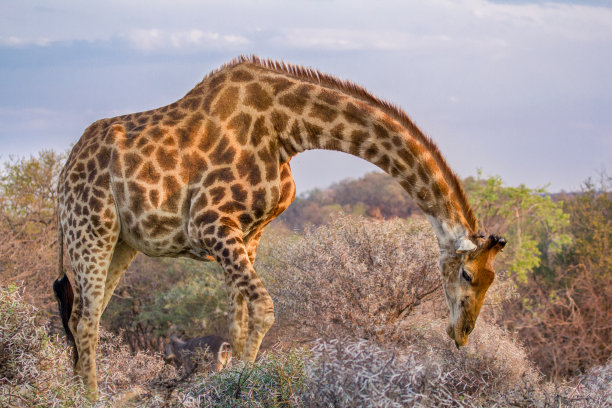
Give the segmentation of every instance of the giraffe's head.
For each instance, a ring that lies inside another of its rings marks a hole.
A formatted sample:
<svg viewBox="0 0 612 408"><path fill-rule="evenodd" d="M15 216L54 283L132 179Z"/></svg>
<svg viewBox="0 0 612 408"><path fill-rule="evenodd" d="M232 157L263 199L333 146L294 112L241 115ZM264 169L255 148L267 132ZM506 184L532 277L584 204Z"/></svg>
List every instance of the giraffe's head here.
<svg viewBox="0 0 612 408"><path fill-rule="evenodd" d="M441 256L440 261L443 285L447 302L450 312L450 322L447 328L447 333L458 348L467 344L469 335L473 329L485 297L486 292L494 279L494 272L493 263L496 256L506 243L505 239L491 234L487 239L478 238L475 243L465 238L458 243L454 254Z"/></svg>

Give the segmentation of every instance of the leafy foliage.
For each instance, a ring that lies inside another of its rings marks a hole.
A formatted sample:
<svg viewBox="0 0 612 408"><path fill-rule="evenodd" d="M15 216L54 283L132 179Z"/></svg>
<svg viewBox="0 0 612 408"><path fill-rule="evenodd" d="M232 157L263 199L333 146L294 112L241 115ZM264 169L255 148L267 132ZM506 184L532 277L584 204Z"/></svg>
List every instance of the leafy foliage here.
<svg viewBox="0 0 612 408"><path fill-rule="evenodd" d="M302 407L298 394L305 385L304 364L309 356L308 352L302 349L294 349L286 352L276 351L264 353L255 364L240 362L234 363L227 369L219 373L213 374L205 378L196 379L193 384L184 391L181 406L192 407L228 407L254 408L261 407Z"/></svg>
<svg viewBox="0 0 612 408"><path fill-rule="evenodd" d="M530 189L524 185L516 187L505 187L500 177L496 176L485 179L479 178L475 179L469 178L464 182L480 224L480 228L488 232L504 235L509 242L505 255L506 264L514 279L519 282L526 283L530 274L543 263L548 263L550 258L560 252L562 248L571 241L566 229L569 224L569 215L563 211L563 203L553 201L545 188Z"/></svg>
<svg viewBox="0 0 612 408"><path fill-rule="evenodd" d="M226 294L223 276L223 272L218 264L205 264L189 261L190 266L185 268L188 272L179 281L174 283L167 291L156 293L153 302L147 305L135 319L140 322L155 327L157 335L166 335L169 330L180 331L188 337L200 336L204 333L223 333L226 329ZM172 260L173 263L186 264L184 260Z"/></svg>
<svg viewBox="0 0 612 408"><path fill-rule="evenodd" d="M612 178L602 174L600 182L598 187L592 180L587 180L583 185L581 193L563 198L571 218L570 230L573 237L573 244L569 253L570 263L585 263L586 267L594 268L604 274L612 275L612 251L610 247L612 243Z"/></svg>
<svg viewBox="0 0 612 408"><path fill-rule="evenodd" d="M50 151L41 151L37 157L33 156L27 158L13 159L9 162L4 163L4 169L0 175L0 202L2 206L2 221L15 233L28 233L33 234L39 232L54 222L56 202L56 190L57 180L62 167L65 155Z"/></svg>
<svg viewBox="0 0 612 408"><path fill-rule="evenodd" d="M530 354L544 372L553 377L563 377L586 371L590 366L605 364L612 356L612 307L612 259L609 249L609 243L612 236L612 194L604 182L597 190L592 183L586 182L582 193L562 197L570 217L569 231L574 239L558 255L549 260L548 264L535 270L529 283L519 285L518 290L522 297L522 302L508 304L504 321L516 330L522 338L528 339L531 349Z"/></svg>

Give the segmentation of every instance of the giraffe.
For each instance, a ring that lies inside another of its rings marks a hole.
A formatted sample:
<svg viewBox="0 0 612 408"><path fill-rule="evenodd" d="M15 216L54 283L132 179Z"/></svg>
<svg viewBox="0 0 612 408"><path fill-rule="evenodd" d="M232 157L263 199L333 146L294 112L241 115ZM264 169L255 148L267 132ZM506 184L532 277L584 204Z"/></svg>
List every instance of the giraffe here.
<svg viewBox="0 0 612 408"><path fill-rule="evenodd" d="M252 265L263 228L290 205L296 195L289 162L294 155L309 149L327 149L345 152L367 160L394 177L415 200L433 226L439 244L439 265L450 316L447 332L458 348L466 344L494 275L493 260L506 243L503 238L478 234L476 219L459 182L432 141L398 107L378 99L359 86L309 68L243 55L209 74L180 100L158 109L99 120L87 128L70 155L60 175L58 190L59 278L53 283L66 333L73 346L74 368L95 400L97 396L95 353L100 318L121 276L138 251L150 256L184 257L217 262L223 267L228 301L230 343L234 357L253 363L263 338L274 321L274 304ZM72 285L63 270L63 242L74 272Z"/></svg>

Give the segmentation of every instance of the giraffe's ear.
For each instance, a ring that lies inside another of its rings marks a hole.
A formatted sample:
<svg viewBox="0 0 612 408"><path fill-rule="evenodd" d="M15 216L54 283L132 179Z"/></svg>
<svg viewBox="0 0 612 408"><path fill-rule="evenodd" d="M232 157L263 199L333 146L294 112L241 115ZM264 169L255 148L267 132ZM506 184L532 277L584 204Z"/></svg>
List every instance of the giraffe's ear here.
<svg viewBox="0 0 612 408"><path fill-rule="evenodd" d="M506 239L502 237L494 235L490 235L485 245L487 249L488 249L495 255L503 249L507 243Z"/></svg>
<svg viewBox="0 0 612 408"><path fill-rule="evenodd" d="M472 251L476 249L477 247L471 240L466 237L462 237L457 240L456 245L456 252L460 254L467 253Z"/></svg>

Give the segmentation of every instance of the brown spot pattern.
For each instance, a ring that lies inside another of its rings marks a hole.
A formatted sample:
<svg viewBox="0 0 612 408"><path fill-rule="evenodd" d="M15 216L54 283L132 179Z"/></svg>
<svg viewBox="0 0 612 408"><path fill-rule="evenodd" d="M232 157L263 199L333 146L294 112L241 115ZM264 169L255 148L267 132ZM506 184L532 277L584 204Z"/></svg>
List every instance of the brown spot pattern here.
<svg viewBox="0 0 612 408"><path fill-rule="evenodd" d="M245 113L239 113L230 120L228 125L228 129L233 130L234 133L238 142L242 145L247 144L247 138L250 127L252 120L252 116Z"/></svg>
<svg viewBox="0 0 612 408"><path fill-rule="evenodd" d="M276 133L279 134L283 132L286 128L289 120L289 116L285 113L277 110L273 110L270 116L273 127Z"/></svg>
<svg viewBox="0 0 612 408"><path fill-rule="evenodd" d="M235 110L238 103L239 95L239 88L235 86L232 86L227 88L223 91L218 99L212 114L218 115L221 120L226 120Z"/></svg>
<svg viewBox="0 0 612 408"><path fill-rule="evenodd" d="M177 164L178 160L178 151L174 149L168 149L161 147L157 148L156 156L157 162L163 170L171 170L175 168Z"/></svg>
<svg viewBox="0 0 612 408"><path fill-rule="evenodd" d="M269 131L265 123L265 117L260 115L254 123L250 141L252 146L259 146L264 138L265 136L269 135Z"/></svg>
<svg viewBox="0 0 612 408"><path fill-rule="evenodd" d="M250 81L254 79L253 75L248 72L245 70L241 69L237 69L232 72L230 77L232 81L239 82L246 82Z"/></svg>
<svg viewBox="0 0 612 408"><path fill-rule="evenodd" d="M251 83L246 88L246 95L244 101L244 105L251 106L259 111L264 111L268 109L272 104L272 98L263 88L259 83Z"/></svg>
<svg viewBox="0 0 612 408"><path fill-rule="evenodd" d="M297 88L294 92L290 92L285 94L279 99L279 103L289 108L295 113L301 115L307 102L309 98L309 94L312 87L306 85L302 85Z"/></svg>
<svg viewBox="0 0 612 408"><path fill-rule="evenodd" d="M324 122L333 122L339 114L336 110L326 105L318 103L314 103L312 107L310 112L310 116L321 120Z"/></svg>
<svg viewBox="0 0 612 408"><path fill-rule="evenodd" d="M161 176L161 175L155 168L154 164L151 162L146 162L142 167L137 177L139 181L142 181L149 184L157 184Z"/></svg>

